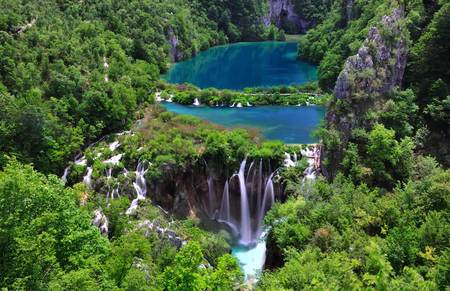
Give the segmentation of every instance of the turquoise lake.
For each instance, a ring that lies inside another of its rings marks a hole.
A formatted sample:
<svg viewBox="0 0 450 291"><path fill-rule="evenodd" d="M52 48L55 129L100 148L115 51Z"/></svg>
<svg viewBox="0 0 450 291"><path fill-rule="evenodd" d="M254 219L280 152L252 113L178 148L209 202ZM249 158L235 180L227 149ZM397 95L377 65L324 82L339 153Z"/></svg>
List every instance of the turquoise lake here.
<svg viewBox="0 0 450 291"><path fill-rule="evenodd" d="M220 89L234 89L239 90L249 87L268 87L282 85L300 85L312 81L317 80L317 73L316 66L299 60L297 60L297 43L293 42L246 42L214 47L200 53L191 59L181 62L173 64L167 74L162 76L163 79L171 83L191 83L201 88L214 87Z"/></svg>
<svg viewBox="0 0 450 291"><path fill-rule="evenodd" d="M193 115L217 124L230 128L234 128L238 127L245 128L254 128L259 129L261 133L266 139L275 140L280 140L286 143L294 144L303 143L315 143L317 140L311 136L311 134L323 118L325 113L324 107L318 106L264 106L236 108L199 106L201 107L188 106L172 103L162 103L167 110L180 114L184 114Z"/></svg>

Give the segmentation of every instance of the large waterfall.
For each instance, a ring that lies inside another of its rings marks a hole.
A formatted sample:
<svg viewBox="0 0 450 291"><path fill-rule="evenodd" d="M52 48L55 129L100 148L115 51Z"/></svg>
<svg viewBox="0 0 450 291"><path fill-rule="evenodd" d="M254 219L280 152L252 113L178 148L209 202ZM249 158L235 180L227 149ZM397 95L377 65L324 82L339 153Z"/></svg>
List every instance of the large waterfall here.
<svg viewBox="0 0 450 291"><path fill-rule="evenodd" d="M247 158L241 162L238 172L225 181L220 205L216 205L216 209L211 208L212 203L211 200L215 195L211 178L208 178L208 207L205 211L209 214L212 213L216 214L214 218L218 221L227 225L239 240L239 244L246 246L253 245L256 243L262 232L264 215L268 211L275 201L275 191L273 182L274 172L270 172L270 166L263 167L263 160L252 161L247 168Z"/></svg>

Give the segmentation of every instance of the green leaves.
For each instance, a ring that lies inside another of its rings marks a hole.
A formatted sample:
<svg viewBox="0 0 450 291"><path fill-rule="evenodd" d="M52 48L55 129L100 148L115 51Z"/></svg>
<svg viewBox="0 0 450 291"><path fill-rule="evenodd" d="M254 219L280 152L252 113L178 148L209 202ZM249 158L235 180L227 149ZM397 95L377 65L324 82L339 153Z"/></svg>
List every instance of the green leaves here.
<svg viewBox="0 0 450 291"><path fill-rule="evenodd" d="M35 172L30 166L22 166L13 160L0 175L0 230L1 235L0 244L2 251L1 261L5 263L0 268L0 280L4 286L12 286L30 289L45 289L48 283L53 279L68 271L86 267L95 262L101 262L109 252L109 247L105 238L100 235L99 231L92 226L89 215L77 206L74 195L70 189L65 189L59 180L53 176L48 178Z"/></svg>

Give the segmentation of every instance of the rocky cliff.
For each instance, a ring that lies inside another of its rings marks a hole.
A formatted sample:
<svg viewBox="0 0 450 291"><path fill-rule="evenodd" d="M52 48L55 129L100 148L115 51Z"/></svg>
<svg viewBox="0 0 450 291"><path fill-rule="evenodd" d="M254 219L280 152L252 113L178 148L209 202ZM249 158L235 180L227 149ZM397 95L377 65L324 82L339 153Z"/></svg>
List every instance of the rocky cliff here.
<svg viewBox="0 0 450 291"><path fill-rule="evenodd" d="M174 32L172 28L169 28L168 33L168 41L170 45L170 55L171 61L176 62L177 62L183 59L183 54L182 50L179 49L179 41L178 37Z"/></svg>
<svg viewBox="0 0 450 291"><path fill-rule="evenodd" d="M296 5L293 0L269 0L269 10L267 18L266 16L265 24L273 23L278 27L287 30L288 33L303 33L315 23L311 20L309 20L302 16L297 13Z"/></svg>
<svg viewBox="0 0 450 291"><path fill-rule="evenodd" d="M334 91L335 97L328 109L326 119L328 130L337 130L340 140L340 148L332 150L326 147L324 157L328 157L328 167L323 169L324 173L331 177L335 174L342 157L342 152L345 148L354 129L359 128L368 129L371 125L371 121L366 115L369 110L378 108L384 103L386 94L393 90L397 86L401 85L406 65L408 49L406 29L403 24L403 13L402 9L396 9L391 15L383 17L379 27L372 27L357 54L348 58L342 71L337 80Z"/></svg>

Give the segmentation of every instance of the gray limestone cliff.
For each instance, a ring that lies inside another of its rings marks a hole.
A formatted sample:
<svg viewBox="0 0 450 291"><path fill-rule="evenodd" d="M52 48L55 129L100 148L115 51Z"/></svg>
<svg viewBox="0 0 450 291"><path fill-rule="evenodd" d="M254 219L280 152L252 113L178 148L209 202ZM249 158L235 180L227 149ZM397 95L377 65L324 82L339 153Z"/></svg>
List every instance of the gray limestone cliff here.
<svg viewBox="0 0 450 291"><path fill-rule="evenodd" d="M405 70L408 50L407 47L407 40L402 35L401 25L399 23L403 16L401 10L395 10L391 16L383 16L381 28L372 27L369 32L368 36L356 55L348 58L346 62L343 70L338 77L334 91L336 98L340 99L347 98L353 98L376 97L384 94L390 91L396 86L400 86Z"/></svg>
<svg viewBox="0 0 450 291"><path fill-rule="evenodd" d="M264 20L265 25L269 25L271 23L277 26L277 27L290 30L288 33L303 33L310 28L315 24L313 20L310 20L303 16L299 14L295 2L292 0L268 0L269 9L268 14ZM289 28L286 27L288 24Z"/></svg>
<svg viewBox="0 0 450 291"><path fill-rule="evenodd" d="M322 168L323 172L329 177L334 177L342 158L342 154L354 129L358 128L369 129L371 121L367 116L368 111L379 108L385 101L384 97L396 87L401 85L406 66L408 50L408 42L406 30L403 24L403 10L397 9L389 16L383 16L379 27L372 27L357 54L348 58L337 80L334 91L335 97L328 109L326 119L327 129L337 131L340 139L340 149L332 151L328 148L322 156L328 158L328 168Z"/></svg>

